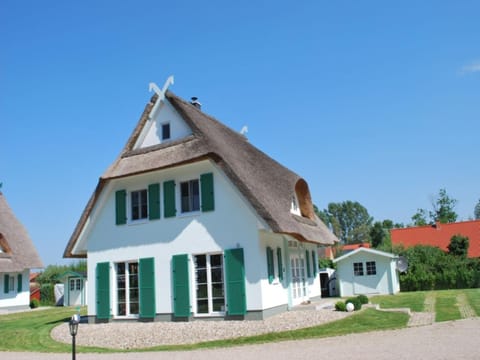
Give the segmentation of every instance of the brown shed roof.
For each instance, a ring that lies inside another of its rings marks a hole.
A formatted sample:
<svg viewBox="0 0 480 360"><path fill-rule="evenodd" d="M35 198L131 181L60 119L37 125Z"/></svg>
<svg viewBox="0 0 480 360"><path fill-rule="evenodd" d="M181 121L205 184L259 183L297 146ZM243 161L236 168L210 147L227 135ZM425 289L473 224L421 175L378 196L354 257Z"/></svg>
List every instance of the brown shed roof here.
<svg viewBox="0 0 480 360"><path fill-rule="evenodd" d="M14 215L6 200L4 195L0 192L0 248L4 251L0 253L0 272L20 272L26 269L39 268L43 267L42 262L25 228Z"/></svg>
<svg viewBox="0 0 480 360"><path fill-rule="evenodd" d="M71 251L104 184L108 180L176 166L205 159L209 159L217 164L235 185L273 232L289 234L302 241L308 241L326 244L331 244L338 240L333 234L313 213L313 208L308 193L309 218L293 215L290 211L291 203L297 183L306 184L302 178L277 162L255 147L242 135L234 131L192 105L168 91L165 96L192 130L192 135L177 141L134 150L134 146L158 97L154 95L146 107L137 125L120 155L101 177L97 188L89 202L65 250L64 257L72 257Z"/></svg>

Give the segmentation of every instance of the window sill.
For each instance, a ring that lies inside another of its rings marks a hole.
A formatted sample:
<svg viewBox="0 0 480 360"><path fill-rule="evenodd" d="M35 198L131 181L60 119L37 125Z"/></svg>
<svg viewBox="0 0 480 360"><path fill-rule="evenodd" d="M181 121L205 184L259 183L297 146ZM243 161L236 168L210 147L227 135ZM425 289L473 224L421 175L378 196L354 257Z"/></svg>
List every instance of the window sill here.
<svg viewBox="0 0 480 360"><path fill-rule="evenodd" d="M194 211L190 212L187 212L181 213L178 215L176 216L179 218L184 218L197 216L201 214L201 211Z"/></svg>
<svg viewBox="0 0 480 360"><path fill-rule="evenodd" d="M136 220L131 220L126 224L130 226L131 225L138 225L145 224L149 222L149 219L148 218Z"/></svg>

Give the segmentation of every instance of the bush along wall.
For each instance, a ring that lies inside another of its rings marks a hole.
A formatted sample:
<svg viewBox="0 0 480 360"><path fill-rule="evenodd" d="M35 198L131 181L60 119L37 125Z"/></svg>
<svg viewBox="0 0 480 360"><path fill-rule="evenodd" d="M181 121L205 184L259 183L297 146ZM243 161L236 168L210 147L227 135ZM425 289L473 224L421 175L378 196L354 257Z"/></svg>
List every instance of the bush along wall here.
<svg viewBox="0 0 480 360"><path fill-rule="evenodd" d="M443 290L447 289L476 288L480 287L480 259L476 258L468 258L457 256L447 253L436 247L431 246L417 245L406 250L403 254L408 259L409 267L406 273L400 274L400 285L401 291Z"/></svg>

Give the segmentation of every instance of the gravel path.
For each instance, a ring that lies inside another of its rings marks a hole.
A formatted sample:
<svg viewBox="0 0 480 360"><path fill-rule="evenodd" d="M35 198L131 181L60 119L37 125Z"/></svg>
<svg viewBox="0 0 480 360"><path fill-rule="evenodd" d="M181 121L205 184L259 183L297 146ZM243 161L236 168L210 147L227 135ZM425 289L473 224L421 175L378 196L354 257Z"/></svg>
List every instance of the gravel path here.
<svg viewBox="0 0 480 360"><path fill-rule="evenodd" d="M144 323L135 321L129 322L118 322L102 324L80 324L76 340L78 345L94 346L118 349L136 349L161 345L184 344L191 344L206 341L240 337L301 328L313 326L343 318L352 314L345 312L338 312L328 305L311 304L302 308L277 315L262 321L202 321L198 320L190 322L156 322ZM54 328L51 335L55 340L66 343L71 343L71 337L69 333L68 324L64 323Z"/></svg>

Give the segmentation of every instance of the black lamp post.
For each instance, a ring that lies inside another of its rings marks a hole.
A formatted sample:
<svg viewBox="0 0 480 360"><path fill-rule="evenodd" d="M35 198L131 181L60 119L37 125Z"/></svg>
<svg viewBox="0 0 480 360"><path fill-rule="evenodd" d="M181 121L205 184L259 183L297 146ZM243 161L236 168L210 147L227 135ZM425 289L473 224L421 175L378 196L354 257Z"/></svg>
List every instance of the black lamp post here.
<svg viewBox="0 0 480 360"><path fill-rule="evenodd" d="M69 324L69 327L70 333L72 337L72 360L76 360L75 338L77 334L78 330L79 320L79 316L80 315L76 314L71 317Z"/></svg>

